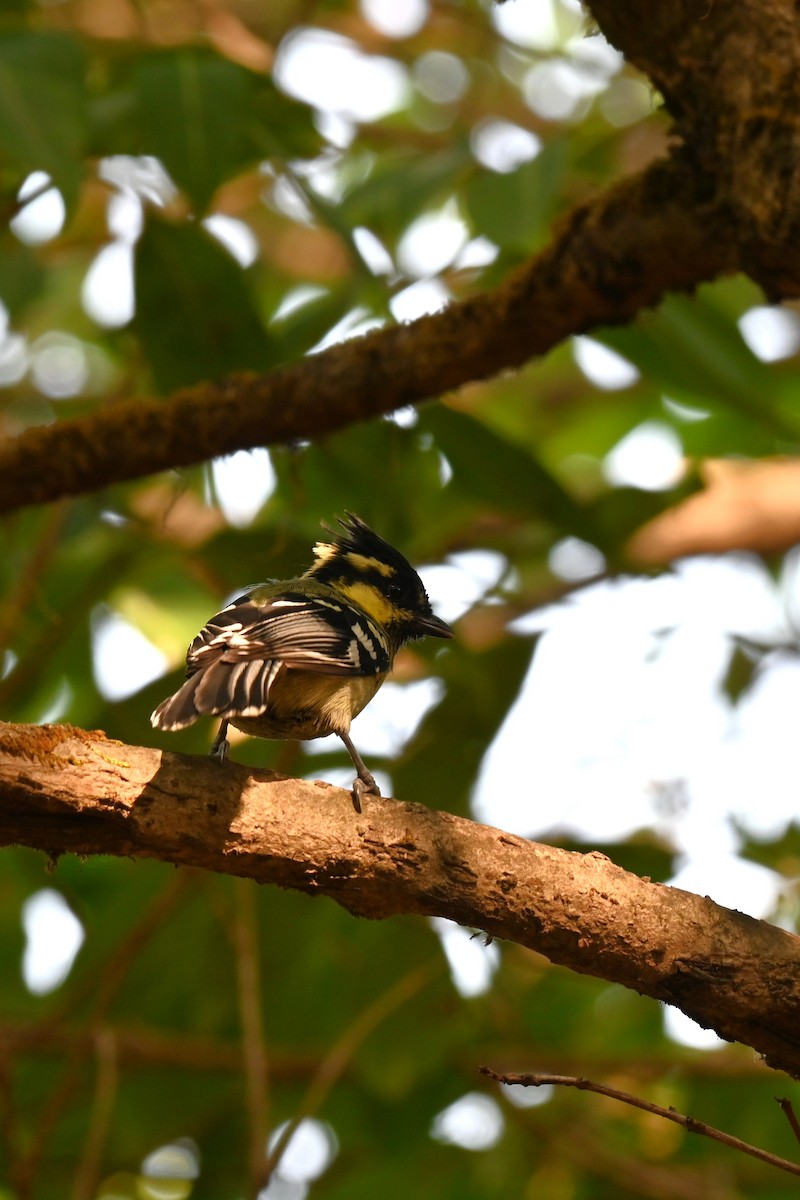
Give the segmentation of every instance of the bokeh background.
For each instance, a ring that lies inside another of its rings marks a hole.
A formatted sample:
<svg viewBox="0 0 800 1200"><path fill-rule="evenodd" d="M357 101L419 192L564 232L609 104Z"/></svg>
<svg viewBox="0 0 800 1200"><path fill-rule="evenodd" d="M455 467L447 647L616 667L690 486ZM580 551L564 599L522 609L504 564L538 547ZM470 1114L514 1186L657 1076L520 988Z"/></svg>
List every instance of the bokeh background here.
<svg viewBox="0 0 800 1200"><path fill-rule="evenodd" d="M303 571L321 522L353 509L418 564L437 612L457 626L457 641L410 648L353 735L385 791L575 849L600 849L624 866L794 929L798 913L798 561L792 538L771 535L775 514L796 509L793 456L800 440L800 319L792 307L772 308L749 280L736 277L666 301L628 327L575 338L520 371L309 444L263 448L6 517L0 526L0 710L7 721L66 721L134 743L205 754L213 732L203 724L171 737L150 730L149 711L179 682L186 645L208 616L250 584ZM493 285L547 242L553 221L583 199L663 153L670 126L659 97L600 36L574 0L517 0L500 6L463 0L280 0L5 0L0 15L0 428L2 435L246 369L263 371L392 321L407 321ZM252 1196L269 1155L278 1162L261 1200L423 1195L429 1200L508 1197L735 1200L790 1195L792 1180L649 1116L583 1095L496 1088L477 1067L585 1074L683 1110L790 1157L797 1149L772 1097L792 1085L672 1010L443 921L358 922L331 903L143 862L63 860L54 866L29 850L4 850L0 862L0 1196L115 1200ZM353 770L335 739L299 746L237 740L238 760L349 785ZM662 523L692 498L705 500L673 537Z"/></svg>

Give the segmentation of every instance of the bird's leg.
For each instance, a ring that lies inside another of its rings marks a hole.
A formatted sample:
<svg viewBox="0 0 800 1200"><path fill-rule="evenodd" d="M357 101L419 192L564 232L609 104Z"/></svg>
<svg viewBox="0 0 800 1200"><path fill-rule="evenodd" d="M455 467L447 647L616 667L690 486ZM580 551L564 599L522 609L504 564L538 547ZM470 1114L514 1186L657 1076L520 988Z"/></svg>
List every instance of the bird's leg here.
<svg viewBox="0 0 800 1200"><path fill-rule="evenodd" d="M367 768L348 734L340 731L339 736L347 749L357 771L357 776L353 783L352 794L354 808L357 813L362 813L362 800L365 795L370 794L380 796L380 791L374 778Z"/></svg>
<svg viewBox="0 0 800 1200"><path fill-rule="evenodd" d="M209 753L211 757L215 758L221 766L225 762L229 752L229 743L226 736L228 725L228 720L222 720L220 726Z"/></svg>

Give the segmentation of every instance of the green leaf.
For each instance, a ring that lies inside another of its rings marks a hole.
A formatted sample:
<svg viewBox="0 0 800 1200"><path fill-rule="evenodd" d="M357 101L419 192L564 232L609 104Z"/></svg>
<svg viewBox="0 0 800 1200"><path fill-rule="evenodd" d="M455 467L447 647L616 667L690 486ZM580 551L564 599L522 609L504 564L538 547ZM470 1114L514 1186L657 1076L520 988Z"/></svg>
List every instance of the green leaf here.
<svg viewBox="0 0 800 1200"><path fill-rule="evenodd" d="M749 690L759 669L762 657L758 652L748 648L738 638L733 646L726 673L721 686L734 705Z"/></svg>
<svg viewBox="0 0 800 1200"><path fill-rule="evenodd" d="M142 149L158 157L176 183L190 198L198 215L205 212L216 189L254 156L245 133L258 77L229 61L200 50L178 50L148 57L138 65L135 80L144 143Z"/></svg>
<svg viewBox="0 0 800 1200"><path fill-rule="evenodd" d="M458 173L473 163L468 144L459 142L442 151L424 156L398 154L380 164L366 181L353 188L340 205L340 218L352 227L363 225L390 240L396 238L421 211L438 199L451 194L457 182Z"/></svg>
<svg viewBox="0 0 800 1200"><path fill-rule="evenodd" d="M83 157L86 129L85 58L82 48L70 37L62 33L19 31L0 35L0 164L6 159L24 172L39 170L47 173L60 190L68 207L73 204L83 175Z"/></svg>
<svg viewBox="0 0 800 1200"><path fill-rule="evenodd" d="M420 426L430 432L452 468L455 482L477 500L488 503L502 510L543 516L559 527L592 542L596 534L589 515L538 460L521 447L505 439L480 422L463 413L439 405L425 410L420 419Z"/></svg>
<svg viewBox="0 0 800 1200"><path fill-rule="evenodd" d="M44 268L29 248L16 241L12 234L3 235L0 244L0 254L2 254L2 273L0 273L0 298L13 318L41 293L45 285L46 275Z"/></svg>
<svg viewBox="0 0 800 1200"><path fill-rule="evenodd" d="M566 139L557 139L546 146L537 157L511 172L502 174L487 170L481 172L470 183L465 192L466 206L475 227L475 232L488 238L503 248L530 252L538 248L545 239L558 197L562 194L562 186L567 166L568 152Z"/></svg>
<svg viewBox="0 0 800 1200"><path fill-rule="evenodd" d="M439 455L428 439L421 438L418 428L405 429L387 420L360 423L299 451L278 448L271 453L278 479L278 493L288 494L301 487L305 505L315 523L324 518L329 521L349 508L357 512L385 537L412 558L412 548L408 543L409 532L425 529L442 496ZM392 480L392 487L375 486L378 477Z"/></svg>
<svg viewBox="0 0 800 1200"><path fill-rule="evenodd" d="M286 95L277 88L271 80L262 80L254 97L246 130L255 151L261 156L288 158L311 158L319 153L323 145L323 141L315 125L313 108Z"/></svg>
<svg viewBox="0 0 800 1200"><path fill-rule="evenodd" d="M695 474L688 474L677 487L663 491L647 491L633 487L618 487L599 496L591 506L592 517L599 531L597 545L619 550L636 529L695 493L701 486ZM616 560L616 554L609 548L609 554Z"/></svg>
<svg viewBox="0 0 800 1200"><path fill-rule="evenodd" d="M625 356L660 385L672 399L718 412L726 405L757 429L767 429L774 437L800 440L800 422L779 412L777 407L780 396L779 380L774 370L759 360L745 343L734 320L713 301L707 288L693 297L670 295L655 314L648 314L631 327L610 329L594 336Z"/></svg>
<svg viewBox="0 0 800 1200"><path fill-rule="evenodd" d="M786 826L782 834L766 839L759 839L747 834L742 828L737 829L743 840L738 852L741 857L793 876L797 875L800 862L800 824L795 821Z"/></svg>
<svg viewBox="0 0 800 1200"><path fill-rule="evenodd" d="M138 244L135 262L136 330L143 343L157 386L166 392L191 383L219 378L236 370L263 369L268 353L267 335L259 319L241 267L213 237L197 224L169 225L152 218Z"/></svg>
<svg viewBox="0 0 800 1200"><path fill-rule="evenodd" d="M276 365L293 361L301 357L324 337L353 307L352 289L348 281L343 287L317 295L279 319L270 326L271 347L269 365Z"/></svg>
<svg viewBox="0 0 800 1200"><path fill-rule="evenodd" d="M457 646L433 651L436 657L432 670L442 677L447 691L442 702L428 713L399 763L389 765L397 795L440 808L445 796L447 810L463 813L469 812L469 800L482 760L518 694L539 639L537 634L534 638L508 637L483 652L467 654Z"/></svg>

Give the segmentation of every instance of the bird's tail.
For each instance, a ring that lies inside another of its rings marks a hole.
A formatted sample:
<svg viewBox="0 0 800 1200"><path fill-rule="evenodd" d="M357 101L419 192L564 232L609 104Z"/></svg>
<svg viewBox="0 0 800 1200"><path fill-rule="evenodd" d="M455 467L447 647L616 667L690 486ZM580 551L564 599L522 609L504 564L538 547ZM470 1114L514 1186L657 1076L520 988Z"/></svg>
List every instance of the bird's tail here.
<svg viewBox="0 0 800 1200"><path fill-rule="evenodd" d="M268 709L270 688L282 665L280 660L249 660L229 662L222 659L193 674L174 695L162 702L153 712L150 719L153 726L167 731L179 730L195 722L201 715L214 715L225 719L238 717L254 717L262 715Z"/></svg>
<svg viewBox="0 0 800 1200"><path fill-rule="evenodd" d="M195 722L202 713L196 703L196 692L202 676L198 673L188 678L177 692L160 703L150 716L152 727L170 731L180 730Z"/></svg>

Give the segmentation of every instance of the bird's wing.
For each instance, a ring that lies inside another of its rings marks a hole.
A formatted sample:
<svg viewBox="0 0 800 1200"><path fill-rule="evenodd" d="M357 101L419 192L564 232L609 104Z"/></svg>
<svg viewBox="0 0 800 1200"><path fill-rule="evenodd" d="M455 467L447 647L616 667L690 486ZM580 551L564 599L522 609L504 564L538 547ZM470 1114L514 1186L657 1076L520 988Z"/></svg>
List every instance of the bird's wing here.
<svg viewBox="0 0 800 1200"><path fill-rule="evenodd" d="M328 675L370 675L387 673L391 665L391 649L385 632L361 610L342 599L306 596L299 592L288 592L256 603L249 595L241 597L211 619L193 641L187 654L187 674L191 676L221 660L232 663L259 660Z"/></svg>

